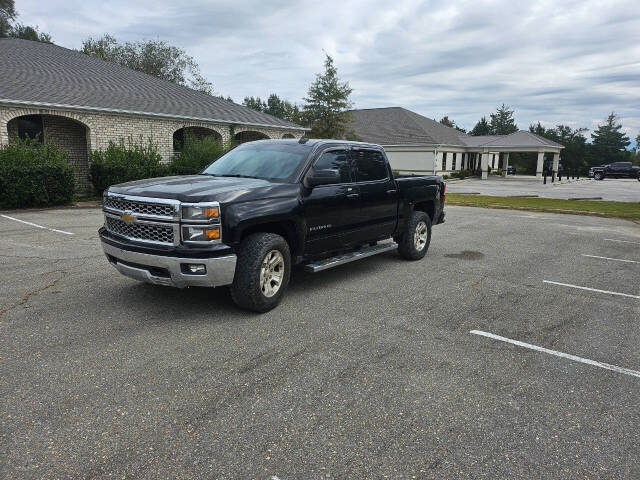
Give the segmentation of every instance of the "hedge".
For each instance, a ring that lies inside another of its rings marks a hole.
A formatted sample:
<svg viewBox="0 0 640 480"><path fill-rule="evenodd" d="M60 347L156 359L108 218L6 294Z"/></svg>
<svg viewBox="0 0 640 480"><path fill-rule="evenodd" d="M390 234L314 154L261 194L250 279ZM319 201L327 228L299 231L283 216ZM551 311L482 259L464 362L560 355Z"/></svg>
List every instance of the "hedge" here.
<svg viewBox="0 0 640 480"><path fill-rule="evenodd" d="M168 167L161 164L161 157L157 150L157 146L150 141L146 145L134 144L130 138L127 146L122 139L119 143L110 142L106 150L100 150L91 152L90 169L90 180L96 191L100 194L111 185L147 178L168 175Z"/></svg>
<svg viewBox="0 0 640 480"><path fill-rule="evenodd" d="M75 184L74 177L74 172L68 160L68 154L54 145L41 143L36 140L14 138L9 145L0 146L0 205L4 208L43 206L65 204L73 201Z"/></svg>
<svg viewBox="0 0 640 480"><path fill-rule="evenodd" d="M178 158L174 159L169 165L170 174L181 175L198 174L206 167L230 150L212 137L205 137L201 139L196 139L191 136L186 136L183 149Z"/></svg>

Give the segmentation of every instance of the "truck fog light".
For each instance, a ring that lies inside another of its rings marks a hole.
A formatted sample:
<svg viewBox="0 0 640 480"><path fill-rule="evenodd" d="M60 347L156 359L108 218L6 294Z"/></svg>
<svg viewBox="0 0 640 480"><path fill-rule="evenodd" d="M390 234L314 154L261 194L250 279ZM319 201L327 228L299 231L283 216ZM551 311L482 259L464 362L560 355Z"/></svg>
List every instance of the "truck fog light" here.
<svg viewBox="0 0 640 480"><path fill-rule="evenodd" d="M206 266L203 264L182 264L182 269L184 274L185 273L195 275L205 275L206 273Z"/></svg>

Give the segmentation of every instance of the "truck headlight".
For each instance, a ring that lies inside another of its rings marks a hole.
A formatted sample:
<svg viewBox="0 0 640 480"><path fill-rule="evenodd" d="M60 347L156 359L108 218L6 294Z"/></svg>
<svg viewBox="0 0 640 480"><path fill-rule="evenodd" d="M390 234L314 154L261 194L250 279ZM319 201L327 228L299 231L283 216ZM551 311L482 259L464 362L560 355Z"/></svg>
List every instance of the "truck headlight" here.
<svg viewBox="0 0 640 480"><path fill-rule="evenodd" d="M217 203L211 203L207 204L182 204L182 219L188 221L192 221L209 222L219 220L220 216L220 209Z"/></svg>
<svg viewBox="0 0 640 480"><path fill-rule="evenodd" d="M193 226L189 225L187 226L182 226L182 241L185 243L210 244L219 241L221 237L221 225L199 226Z"/></svg>

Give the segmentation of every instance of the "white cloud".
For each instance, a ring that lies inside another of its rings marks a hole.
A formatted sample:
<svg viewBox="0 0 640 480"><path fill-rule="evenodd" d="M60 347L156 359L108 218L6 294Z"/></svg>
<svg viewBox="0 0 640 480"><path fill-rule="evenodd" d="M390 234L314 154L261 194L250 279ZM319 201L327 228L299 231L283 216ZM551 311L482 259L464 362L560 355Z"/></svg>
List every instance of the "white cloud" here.
<svg viewBox="0 0 640 480"><path fill-rule="evenodd" d="M521 129L538 120L547 125L561 123L592 128L612 111L619 113L632 137L640 128L640 3L628 0L539 1L519 2L498 0L472 1L337 1L311 2L261 1L172 2L156 0L98 2L73 0L28 1L17 1L21 23L37 24L63 46L78 48L84 38L108 32L123 40L158 37L181 47L194 56L219 93L232 96L237 102L247 95L267 96L271 91L299 103L315 73L322 69L323 49L334 56L340 75L354 87L353 99L358 108L400 105L433 118L447 115L468 128L503 102L513 107Z"/></svg>

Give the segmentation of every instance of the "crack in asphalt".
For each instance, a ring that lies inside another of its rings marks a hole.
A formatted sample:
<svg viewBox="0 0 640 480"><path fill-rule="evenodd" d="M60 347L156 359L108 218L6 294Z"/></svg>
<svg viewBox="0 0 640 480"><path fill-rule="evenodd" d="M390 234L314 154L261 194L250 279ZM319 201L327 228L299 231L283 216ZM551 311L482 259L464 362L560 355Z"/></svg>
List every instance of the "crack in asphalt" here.
<svg viewBox="0 0 640 480"><path fill-rule="evenodd" d="M61 271L57 271L47 272L45 275L56 273L61 273L62 275L49 284L26 293L19 302L13 305L0 310L0 319L8 312L20 306L24 305L34 296L48 289L57 285L57 283L65 278L69 275L69 272L60 270Z"/></svg>

